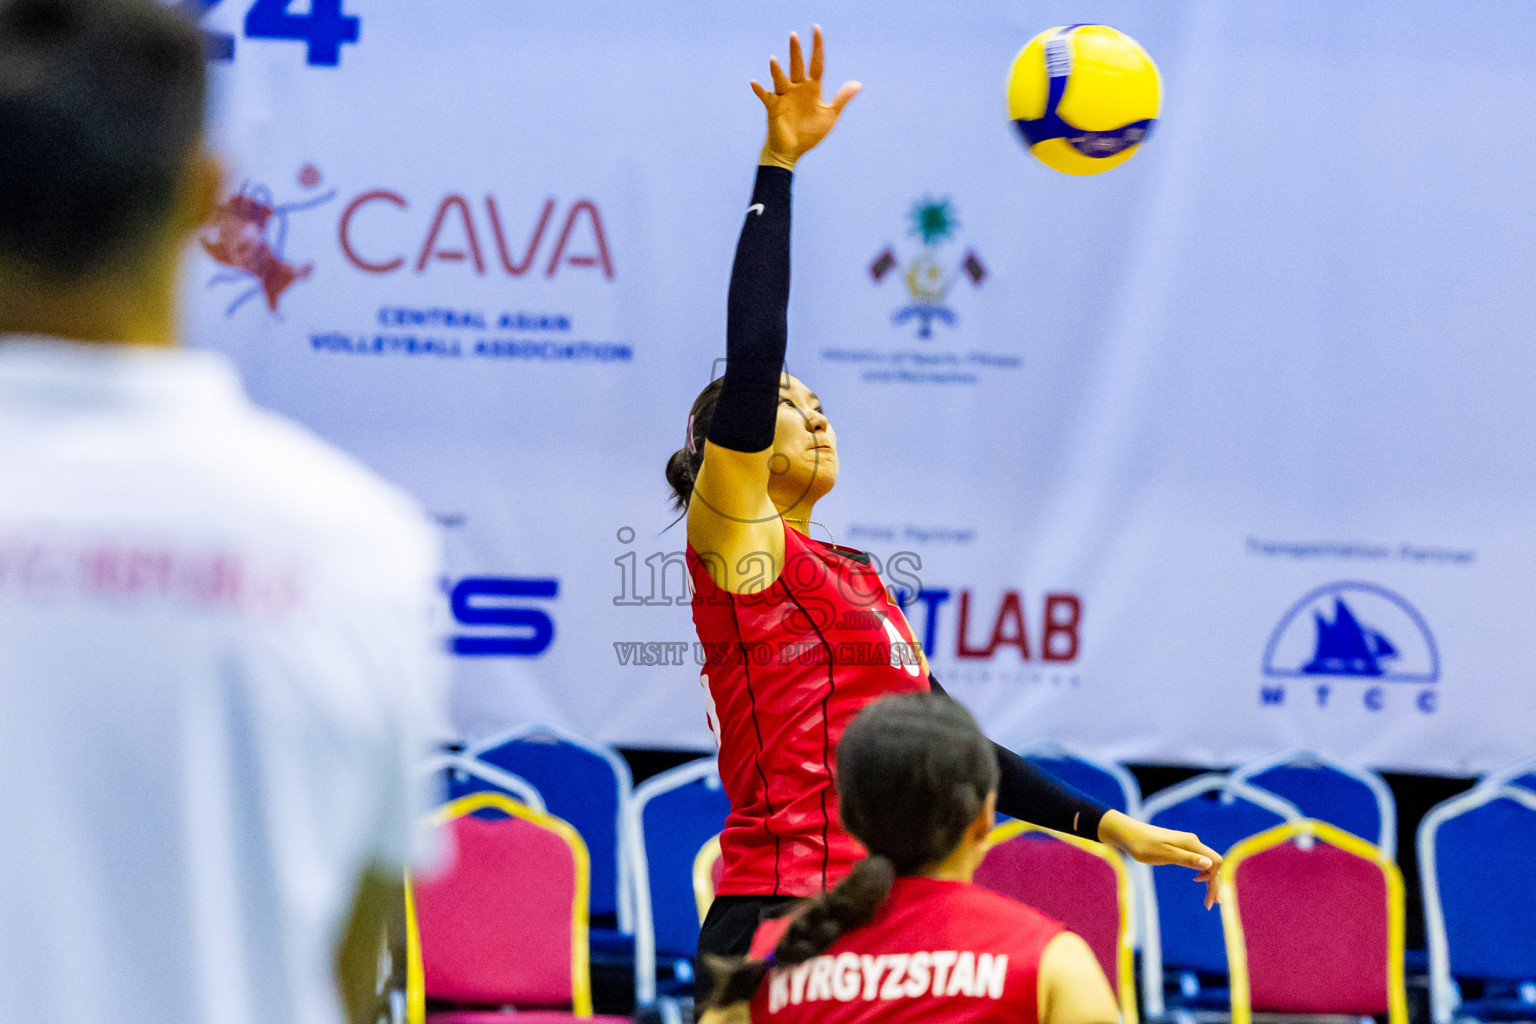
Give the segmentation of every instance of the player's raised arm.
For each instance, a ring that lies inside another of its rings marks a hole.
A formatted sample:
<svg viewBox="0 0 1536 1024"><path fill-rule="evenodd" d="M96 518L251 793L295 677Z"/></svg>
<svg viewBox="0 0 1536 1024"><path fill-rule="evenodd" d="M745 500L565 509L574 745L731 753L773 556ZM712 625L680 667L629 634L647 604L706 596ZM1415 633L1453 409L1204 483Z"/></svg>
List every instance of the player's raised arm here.
<svg viewBox="0 0 1536 1024"><path fill-rule="evenodd" d="M787 340L791 180L796 161L828 135L846 103L860 90L857 82L846 83L828 104L822 100L821 82L824 60L820 27L814 31L811 59L807 68L797 35L790 38L790 66L787 74L775 58L770 60L771 90L754 81L750 84L767 109L767 133L754 190L737 247L728 300L727 357L724 377L709 428L687 515L688 540L696 550L720 556L706 560L712 579L725 590L739 590L738 564L758 552L770 558L775 579L783 563L784 541L778 510L769 495L774 439L781 406L781 383ZM801 415L791 402L787 415Z"/></svg>

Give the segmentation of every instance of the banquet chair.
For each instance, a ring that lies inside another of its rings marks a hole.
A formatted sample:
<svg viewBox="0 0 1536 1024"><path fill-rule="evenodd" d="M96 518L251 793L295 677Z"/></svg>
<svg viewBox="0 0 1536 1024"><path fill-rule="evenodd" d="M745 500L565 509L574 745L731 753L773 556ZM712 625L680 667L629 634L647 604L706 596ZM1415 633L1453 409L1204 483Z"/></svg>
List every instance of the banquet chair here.
<svg viewBox="0 0 1536 1024"><path fill-rule="evenodd" d="M1254 1013L1384 1016L1389 1024L1408 1024L1404 974L1404 895L1401 875L1392 859L1370 843L1330 823L1306 819L1285 823L1237 843L1227 855L1220 877L1221 909L1229 968L1232 1024L1250 1024Z"/></svg>
<svg viewBox="0 0 1536 1024"><path fill-rule="evenodd" d="M1123 1024L1137 1024L1133 942L1135 902L1129 869L1119 854L1107 846L1019 821L1010 821L992 829L987 854L974 875L975 884L1015 899L1061 922L1088 943L1111 985L1121 1009Z"/></svg>
<svg viewBox="0 0 1536 1024"><path fill-rule="evenodd" d="M431 757L420 766L423 774L438 777L440 795L444 801L451 801L474 792L489 791L503 792L515 800L542 813L547 813L547 809L536 787L525 779L482 761L454 754L444 754Z"/></svg>
<svg viewBox="0 0 1536 1024"><path fill-rule="evenodd" d="M1497 785L1502 784L1513 785L1536 793L1536 757L1528 757L1491 772L1480 780L1481 784Z"/></svg>
<svg viewBox="0 0 1536 1024"><path fill-rule="evenodd" d="M464 754L524 778L538 789L551 813L570 823L581 835L592 856L591 906L594 952L629 964L633 956L634 911L633 882L625 839L627 808L632 789L631 772L618 752L556 725L527 723L496 734L470 745Z"/></svg>
<svg viewBox="0 0 1536 1024"><path fill-rule="evenodd" d="M1223 1010L1230 1001L1224 985L1227 971L1225 944L1218 916L1208 912L1188 870L1169 866L1147 868L1138 865L1142 878L1151 880L1140 887L1143 916L1142 975L1144 1008L1149 1017L1161 1016L1168 1001L1183 1009ZM1222 853L1239 841L1285 821L1300 820L1303 816L1293 804L1274 794L1220 774L1206 773L1159 792L1142 802L1142 819L1154 825L1196 834L1210 847ZM1169 980L1177 987L1170 1000L1164 989Z"/></svg>
<svg viewBox="0 0 1536 1024"><path fill-rule="evenodd" d="M650 778L636 788L629 805L630 820L626 838L632 845L628 862L635 866L636 898L636 1003L641 1009L661 1000L669 1005L692 994L692 959L697 951L699 924L694 914L693 867L700 845L721 832L730 809L714 758L701 758Z"/></svg>
<svg viewBox="0 0 1536 1024"><path fill-rule="evenodd" d="M449 832L450 861L439 874L407 881L408 1018L411 1024L547 1024L576 1018L617 1023L624 1018L593 1018L587 940L588 860L580 835L565 822L522 805L499 792L482 791L445 804L431 816L432 826ZM491 809L505 816L493 819L476 816Z"/></svg>
<svg viewBox="0 0 1536 1024"><path fill-rule="evenodd" d="M1307 817L1328 822L1373 843L1390 858L1395 858L1397 831L1395 803L1390 789L1378 773L1304 750L1290 750L1242 766L1232 771L1231 777L1269 791L1291 802Z"/></svg>
<svg viewBox="0 0 1536 1024"><path fill-rule="evenodd" d="M1431 1016L1435 1024L1449 1024L1455 1018L1536 1020L1536 880L1531 871L1531 850L1536 847L1536 794L1525 787L1487 782L1436 806L1422 819L1417 838L1421 890L1425 909L1429 966Z"/></svg>

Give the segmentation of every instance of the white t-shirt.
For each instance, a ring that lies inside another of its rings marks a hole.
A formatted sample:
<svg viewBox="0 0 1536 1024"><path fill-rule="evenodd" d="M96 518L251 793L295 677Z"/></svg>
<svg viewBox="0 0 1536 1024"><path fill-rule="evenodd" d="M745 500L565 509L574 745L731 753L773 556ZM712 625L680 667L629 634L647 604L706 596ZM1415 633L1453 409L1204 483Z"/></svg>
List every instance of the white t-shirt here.
<svg viewBox="0 0 1536 1024"><path fill-rule="evenodd" d="M410 855L414 820L423 808L412 771L441 726L445 656L430 624L440 561L440 540L414 501L307 431L249 403L229 362L212 353L13 338L0 338L0 1021L38 1024L334 1024L342 1018L332 975L333 952L360 873L371 860L397 866Z"/></svg>

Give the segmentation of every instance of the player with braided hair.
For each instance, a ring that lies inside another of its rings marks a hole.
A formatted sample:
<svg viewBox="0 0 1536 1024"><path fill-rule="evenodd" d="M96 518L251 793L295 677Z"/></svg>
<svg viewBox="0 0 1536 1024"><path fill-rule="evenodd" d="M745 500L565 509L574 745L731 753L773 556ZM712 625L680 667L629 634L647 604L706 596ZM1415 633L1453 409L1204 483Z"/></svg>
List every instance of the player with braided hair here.
<svg viewBox="0 0 1536 1024"><path fill-rule="evenodd" d="M1119 1019L1115 999L1095 957L1085 941L1035 910L971 884L993 824L998 771L990 746L964 708L937 693L915 693L881 698L863 710L845 732L837 753L837 785L844 824L869 852L834 889L799 905L789 916L763 924L752 945L753 958L714 962L716 985L702 1024L723 1024L732 1019L781 1024L937 1021L963 1023L997 1020L1044 1024L1109 1024Z"/></svg>

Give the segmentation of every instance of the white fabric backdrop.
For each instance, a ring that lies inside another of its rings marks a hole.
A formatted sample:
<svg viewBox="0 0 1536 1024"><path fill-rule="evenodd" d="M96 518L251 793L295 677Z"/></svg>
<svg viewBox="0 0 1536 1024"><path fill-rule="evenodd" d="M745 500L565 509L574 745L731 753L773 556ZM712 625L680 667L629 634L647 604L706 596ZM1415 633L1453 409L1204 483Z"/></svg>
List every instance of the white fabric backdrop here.
<svg viewBox="0 0 1536 1024"><path fill-rule="evenodd" d="M1536 752L1531 643L1536 608L1533 228L1536 11L1523 4L1061 3L705 5L345 2L360 30L332 66L307 64L304 43L248 35L249 0L224 0L204 16L207 29L232 36L234 59L216 64L216 137L248 202L230 204L187 281L188 336L235 357L255 398L306 423L420 495L445 526L461 648L455 685L455 724L469 738L529 717L557 721L611 743L699 748L709 743L691 650L691 640L662 472L723 343L726 279L763 125L747 81L817 19L828 31L828 79L866 84L834 136L797 174L790 366L820 394L841 437L842 478L816 517L839 540L893 560L891 582L928 592L910 611L939 678L1005 743L1055 736L1121 759L1226 763L1298 743L1387 768L1467 772ZM1015 51L1039 29L1084 17L1116 25L1145 44L1164 72L1164 115L1144 153L1106 176L1070 179L1033 163L1007 123L1001 83ZM925 256L947 277L949 322L892 319L914 301L903 275ZM926 250L910 218L919 203L947 204L953 230ZM878 281L870 268L889 249L893 268Z"/></svg>

